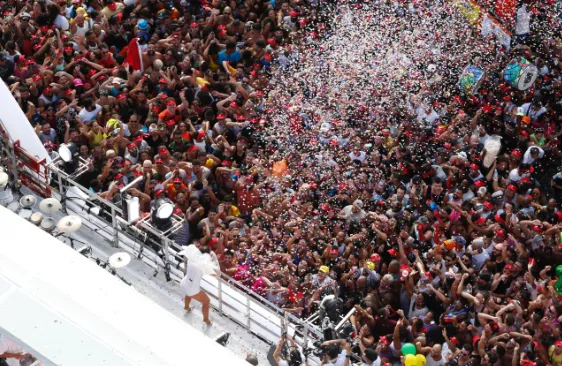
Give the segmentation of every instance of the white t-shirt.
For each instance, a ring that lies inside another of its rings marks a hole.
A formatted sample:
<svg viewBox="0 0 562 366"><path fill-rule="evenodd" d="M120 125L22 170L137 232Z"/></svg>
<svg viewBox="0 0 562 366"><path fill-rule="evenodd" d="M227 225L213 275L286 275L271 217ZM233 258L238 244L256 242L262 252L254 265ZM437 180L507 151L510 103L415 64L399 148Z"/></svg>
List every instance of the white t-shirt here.
<svg viewBox="0 0 562 366"><path fill-rule="evenodd" d="M379 366L381 365L381 361L380 357L377 357L377 358L374 362L370 364L364 363L361 364L361 366Z"/></svg>
<svg viewBox="0 0 562 366"><path fill-rule="evenodd" d="M61 30L66 31L68 30L70 26L69 22L67 18L59 14L56 18L54 22L54 24L56 28Z"/></svg>
<svg viewBox="0 0 562 366"><path fill-rule="evenodd" d="M445 357L442 356L440 360L436 361L430 356L432 355L428 355L426 358L426 366L440 366L445 364L446 362Z"/></svg>
<svg viewBox="0 0 562 366"><path fill-rule="evenodd" d="M101 105L96 104L94 109L91 111L87 111L84 107L78 114L82 122L88 124L92 122L97 116L97 115L102 109Z"/></svg>
<svg viewBox="0 0 562 366"><path fill-rule="evenodd" d="M533 110L531 107L531 103L526 103L521 106L524 110L525 115L529 117L533 122L537 121L539 117L543 114L547 112L547 109L544 107L542 107L538 110Z"/></svg>
<svg viewBox="0 0 562 366"><path fill-rule="evenodd" d="M528 173L524 173L524 174L520 176L518 172L518 168L516 168L511 171L510 171L509 175L508 184L512 182L516 182L517 183L524 177L528 177L529 175Z"/></svg>
<svg viewBox="0 0 562 366"><path fill-rule="evenodd" d="M526 164L533 164L535 160L531 157L531 153L530 152L533 147L537 148L539 151L539 153L538 158L541 159L544 155L544 150L537 146L530 146L524 154L523 159L523 163Z"/></svg>
<svg viewBox="0 0 562 366"><path fill-rule="evenodd" d="M364 151L360 151L359 154L360 155L357 155L353 152L352 152L348 154L351 160L358 160L362 162L366 159L366 154Z"/></svg>
<svg viewBox="0 0 562 366"><path fill-rule="evenodd" d="M480 270L486 261L486 260L490 258L490 257L486 250L481 251L483 252L472 256L472 268L476 270Z"/></svg>
<svg viewBox="0 0 562 366"><path fill-rule="evenodd" d="M24 352L23 350L18 344L11 340L6 338L1 334L0 335L0 354L9 353L13 353L15 354ZM20 366L20 361L14 358L7 358L6 361L8 365L9 366Z"/></svg>

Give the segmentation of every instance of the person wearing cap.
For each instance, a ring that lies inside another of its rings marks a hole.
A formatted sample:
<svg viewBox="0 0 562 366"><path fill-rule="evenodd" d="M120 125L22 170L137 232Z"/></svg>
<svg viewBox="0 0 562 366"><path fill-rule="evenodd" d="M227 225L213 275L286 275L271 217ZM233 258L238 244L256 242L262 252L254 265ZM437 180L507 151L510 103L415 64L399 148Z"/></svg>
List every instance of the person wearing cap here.
<svg viewBox="0 0 562 366"><path fill-rule="evenodd" d="M310 277L310 282L314 289L315 290L326 288L335 284L334 280L329 276L330 269L327 265L323 265L319 267L318 272Z"/></svg>
<svg viewBox="0 0 562 366"><path fill-rule="evenodd" d="M508 184L519 183L522 179L526 177L530 177L530 171L532 167L528 164L520 164L518 167L510 171L509 176L507 183Z"/></svg>
<svg viewBox="0 0 562 366"><path fill-rule="evenodd" d="M164 8L158 12L157 16L161 15L159 14L161 13L165 13L169 19L173 20L177 20L179 18L180 14L178 10L174 7L174 5L173 1L168 1L164 3Z"/></svg>
<svg viewBox="0 0 562 366"><path fill-rule="evenodd" d="M167 195L169 199L175 202L176 198L179 193L183 193L184 195L188 193L188 188L183 182L181 178L177 176L176 176L164 182L165 188L166 186ZM171 183L166 183L170 181L171 179Z"/></svg>
<svg viewBox="0 0 562 366"><path fill-rule="evenodd" d="M105 18L108 22L111 18L121 13L122 13L125 8L125 6L123 3L117 2L114 0L106 0L105 3L105 7L100 12Z"/></svg>
<svg viewBox="0 0 562 366"><path fill-rule="evenodd" d="M358 223L362 221L366 217L366 213L363 209L363 201L359 200L355 200L352 204L344 207L338 214L338 218L344 219L348 222L353 222Z"/></svg>
<svg viewBox="0 0 562 366"><path fill-rule="evenodd" d="M140 152L136 143L132 142L127 145L124 156L126 160L130 161L133 165L138 163L140 159Z"/></svg>
<svg viewBox="0 0 562 366"><path fill-rule="evenodd" d="M182 117L181 112L182 111L181 107L183 104L178 107L176 105L176 101L172 98L168 98L166 101L166 109L158 114L158 124L164 124L168 125L170 123L174 126L181 121Z"/></svg>

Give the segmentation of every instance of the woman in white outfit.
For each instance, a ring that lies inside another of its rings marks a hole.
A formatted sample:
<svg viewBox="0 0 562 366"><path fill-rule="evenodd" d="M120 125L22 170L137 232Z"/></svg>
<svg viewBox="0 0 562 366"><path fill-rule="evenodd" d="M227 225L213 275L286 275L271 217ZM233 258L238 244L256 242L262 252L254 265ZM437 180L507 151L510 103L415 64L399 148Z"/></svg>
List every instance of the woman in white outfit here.
<svg viewBox="0 0 562 366"><path fill-rule="evenodd" d="M184 308L187 312L191 312L190 301L194 299L202 303L203 320L205 324L210 326L211 322L209 318L210 300L209 296L201 289L200 285L202 277L207 274L215 276L220 269L218 261L215 253L210 251L208 247L202 247L200 253L194 256L186 255L184 263L184 272L185 276L181 281L180 286L184 292L185 296L184 302L185 302Z"/></svg>

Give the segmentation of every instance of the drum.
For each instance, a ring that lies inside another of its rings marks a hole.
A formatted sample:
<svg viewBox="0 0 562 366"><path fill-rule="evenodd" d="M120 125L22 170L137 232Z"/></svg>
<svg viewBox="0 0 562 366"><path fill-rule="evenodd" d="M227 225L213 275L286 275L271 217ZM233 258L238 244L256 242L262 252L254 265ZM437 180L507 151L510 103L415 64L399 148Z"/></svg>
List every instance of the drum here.
<svg viewBox="0 0 562 366"><path fill-rule="evenodd" d="M36 212L32 214L30 220L34 225L38 226L40 225L42 220L43 220L43 216L41 213L37 212Z"/></svg>
<svg viewBox="0 0 562 366"><path fill-rule="evenodd" d="M462 92L467 95L471 95L476 93L479 88L485 74L483 70L473 65L468 65L463 71L459 80L459 87Z"/></svg>
<svg viewBox="0 0 562 366"><path fill-rule="evenodd" d="M24 195L19 201L20 204L22 208L30 208L34 206L36 202L36 198L34 196L30 195Z"/></svg>
<svg viewBox="0 0 562 366"><path fill-rule="evenodd" d="M18 213L21 208L21 207L19 203L20 202L14 201L10 203L9 203L7 207L9 210L15 213Z"/></svg>
<svg viewBox="0 0 562 366"><path fill-rule="evenodd" d="M521 91L529 89L534 83L538 75L538 70L536 66L521 56L512 60L507 66L504 71L503 76L504 80L511 86Z"/></svg>
<svg viewBox="0 0 562 366"><path fill-rule="evenodd" d="M56 225L56 220L51 217L45 217L41 222L40 227L45 231L50 233L51 232L55 229Z"/></svg>
<svg viewBox="0 0 562 366"><path fill-rule="evenodd" d="M10 189L4 189L0 188L0 205L4 206L5 207L9 205L14 199L12 192Z"/></svg>
<svg viewBox="0 0 562 366"><path fill-rule="evenodd" d="M30 220L31 217L33 213L34 212L30 209L23 209L18 212L19 216L27 220Z"/></svg>

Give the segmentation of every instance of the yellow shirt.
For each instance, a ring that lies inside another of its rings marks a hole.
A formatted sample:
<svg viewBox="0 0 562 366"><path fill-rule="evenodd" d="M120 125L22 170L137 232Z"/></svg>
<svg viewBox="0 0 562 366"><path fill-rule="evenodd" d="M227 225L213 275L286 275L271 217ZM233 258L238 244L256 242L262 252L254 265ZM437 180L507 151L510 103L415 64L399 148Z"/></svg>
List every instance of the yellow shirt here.
<svg viewBox="0 0 562 366"><path fill-rule="evenodd" d="M228 211L228 216L232 216L237 217L240 215L240 211L239 210L236 206L232 205L231 205Z"/></svg>
<svg viewBox="0 0 562 366"><path fill-rule="evenodd" d="M562 365L562 353L558 355L554 353L555 347L555 345L551 345L548 350L548 355L550 360L553 365Z"/></svg>
<svg viewBox="0 0 562 366"><path fill-rule="evenodd" d="M393 148L395 144L395 141L391 136L387 136L382 142L382 143L387 150L389 151Z"/></svg>
<svg viewBox="0 0 562 366"><path fill-rule="evenodd" d="M93 135L93 139L90 142L90 144L92 148L98 146L105 137L103 133L103 132L100 131L97 135L96 133L92 131Z"/></svg>

